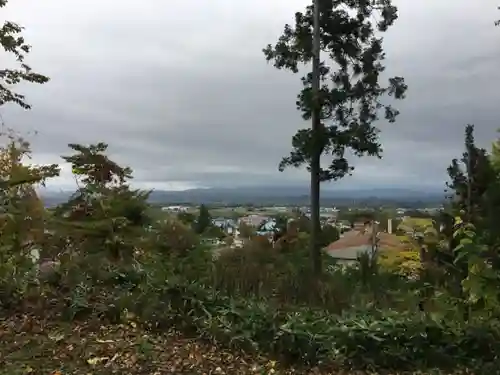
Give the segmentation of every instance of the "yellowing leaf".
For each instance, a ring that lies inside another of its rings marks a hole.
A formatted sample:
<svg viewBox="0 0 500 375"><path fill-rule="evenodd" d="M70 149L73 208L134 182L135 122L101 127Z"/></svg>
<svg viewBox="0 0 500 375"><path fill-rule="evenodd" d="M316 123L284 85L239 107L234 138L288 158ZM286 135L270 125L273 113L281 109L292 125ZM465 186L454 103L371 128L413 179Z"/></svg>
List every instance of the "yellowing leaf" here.
<svg viewBox="0 0 500 375"><path fill-rule="evenodd" d="M61 333L53 333L48 335L49 339L50 339L57 342L63 340L65 336Z"/></svg>
<svg viewBox="0 0 500 375"><path fill-rule="evenodd" d="M88 364L93 366L98 364L104 361L109 359L109 357L92 357L94 358L89 358L87 361Z"/></svg>
<svg viewBox="0 0 500 375"><path fill-rule="evenodd" d="M101 343L114 343L114 340L105 340L97 339L96 342Z"/></svg>

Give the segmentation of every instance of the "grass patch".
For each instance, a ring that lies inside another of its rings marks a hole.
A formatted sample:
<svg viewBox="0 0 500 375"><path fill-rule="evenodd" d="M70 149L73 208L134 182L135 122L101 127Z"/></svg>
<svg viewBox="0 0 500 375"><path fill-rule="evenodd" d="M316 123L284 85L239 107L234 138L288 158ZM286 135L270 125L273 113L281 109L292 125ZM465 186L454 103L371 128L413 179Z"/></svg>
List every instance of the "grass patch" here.
<svg viewBox="0 0 500 375"><path fill-rule="evenodd" d="M414 228L424 228L432 225L432 219L430 218L424 218L408 217L403 220L400 225L405 227Z"/></svg>

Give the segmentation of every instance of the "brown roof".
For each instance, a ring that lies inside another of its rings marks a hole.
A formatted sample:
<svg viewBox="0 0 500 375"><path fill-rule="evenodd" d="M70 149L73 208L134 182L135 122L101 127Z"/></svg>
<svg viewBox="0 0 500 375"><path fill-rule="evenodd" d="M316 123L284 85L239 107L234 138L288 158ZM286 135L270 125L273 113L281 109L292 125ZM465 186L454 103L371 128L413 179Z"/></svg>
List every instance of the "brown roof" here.
<svg viewBox="0 0 500 375"><path fill-rule="evenodd" d="M333 251L340 250L352 247L357 247L365 245L369 245L371 240L372 234L369 232L363 232L351 230L338 240L334 242L327 246L325 250L328 252Z"/></svg>
<svg viewBox="0 0 500 375"><path fill-rule="evenodd" d="M353 230L346 233L343 237L327 246L325 250L328 252L334 251L341 250L353 247L359 247L365 245L371 245L372 238L372 234L371 230L363 231L364 232L358 231ZM397 236L393 234L389 234L381 231L378 235L378 245L379 249L392 248L399 248L404 251L405 246Z"/></svg>

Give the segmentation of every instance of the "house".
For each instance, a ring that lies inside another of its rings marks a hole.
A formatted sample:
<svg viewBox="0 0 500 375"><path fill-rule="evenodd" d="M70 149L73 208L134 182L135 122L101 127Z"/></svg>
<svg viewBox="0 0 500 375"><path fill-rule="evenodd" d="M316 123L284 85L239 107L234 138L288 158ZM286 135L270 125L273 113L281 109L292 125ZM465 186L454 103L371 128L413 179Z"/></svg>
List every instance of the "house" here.
<svg viewBox="0 0 500 375"><path fill-rule="evenodd" d="M237 227L237 223L234 221L236 220L220 217L212 220L214 226L216 226L223 230L225 232L229 234L233 233L234 229Z"/></svg>
<svg viewBox="0 0 500 375"><path fill-rule="evenodd" d="M259 227L270 219L268 216L259 215L255 214L251 214L251 215L246 216L239 219L239 224L243 223L250 226L257 228Z"/></svg>
<svg viewBox="0 0 500 375"><path fill-rule="evenodd" d="M180 213L181 212L186 212L188 211L188 207L182 206L167 206L160 209L163 211Z"/></svg>
<svg viewBox="0 0 500 375"><path fill-rule="evenodd" d="M272 241L274 235L276 230L276 224L277 226L276 220L272 219L269 220L264 222L263 222L258 229L256 233L257 235L269 237L270 241Z"/></svg>
<svg viewBox="0 0 500 375"><path fill-rule="evenodd" d="M394 234L382 232L374 233L375 226L370 222L364 223L355 223L354 228L350 231L342 235L340 239L332 243L323 250L338 261L349 264L356 262L359 255L366 254L371 254L374 250L399 248L404 249L404 246L399 238Z"/></svg>

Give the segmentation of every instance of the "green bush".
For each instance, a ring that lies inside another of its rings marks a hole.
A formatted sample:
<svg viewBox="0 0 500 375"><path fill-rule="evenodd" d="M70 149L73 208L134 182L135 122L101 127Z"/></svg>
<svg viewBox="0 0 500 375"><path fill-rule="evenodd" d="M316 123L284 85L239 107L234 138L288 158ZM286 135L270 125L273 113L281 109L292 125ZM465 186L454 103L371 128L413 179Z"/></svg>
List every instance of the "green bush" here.
<svg viewBox="0 0 500 375"><path fill-rule="evenodd" d="M117 323L133 312L145 326L156 329L174 329L193 334L217 344L274 356L299 365L336 365L345 368L415 370L435 367L483 369L489 365L491 373L500 358L500 328L497 320L486 320L498 313L498 306L486 307L482 301L455 295L434 279L430 287L421 280L412 281L380 268L367 257L361 257L354 266L344 267L324 254L325 273L319 277L311 272L307 243L309 221L304 216L290 225L273 248L266 239L254 237L243 248L223 251L215 258L212 248L206 247L189 225L174 220L148 225L146 194L130 190L126 182L130 175L129 169L120 167L103 155L107 145L100 144L88 147L72 145L77 154L67 158L73 165L77 177L84 186L69 202L53 212L36 232L22 225L26 214L17 212L12 205L6 207L4 221L0 251L0 306L16 314L22 306L31 315L34 301L39 313L53 317L58 314L69 320L93 318ZM35 246L59 264L55 276L44 282L27 256L28 246ZM426 304L434 301L433 309L419 310L424 295ZM52 233L42 241L36 236L44 229ZM331 230L331 236L328 243L338 235ZM475 297L470 289L466 297ZM27 242L18 239L33 238Z"/></svg>
<svg viewBox="0 0 500 375"><path fill-rule="evenodd" d="M311 271L306 254L299 252L279 251L269 246L262 246L258 243L252 242L239 249L228 249L222 252L213 264L212 273L212 286L223 293L232 296L236 296L265 299L279 306L296 305L324 307L333 312L339 313L344 309L349 307L349 297L345 286L335 280L329 273L318 279Z"/></svg>
<svg viewBox="0 0 500 375"><path fill-rule="evenodd" d="M277 310L270 305L257 300L231 298L211 289L203 288L196 284L172 283L149 291L136 298L135 313L142 317L149 325L164 328L172 326L191 332L219 344L273 354L286 361L311 365L330 363L351 368L377 368L401 370L410 370L430 368L441 368L448 369L460 367L476 368L494 364L500 354L500 328L489 323L459 326L430 320L418 314L403 314L387 311L379 311L372 314L361 313L342 317L320 310L304 308L293 311Z"/></svg>

